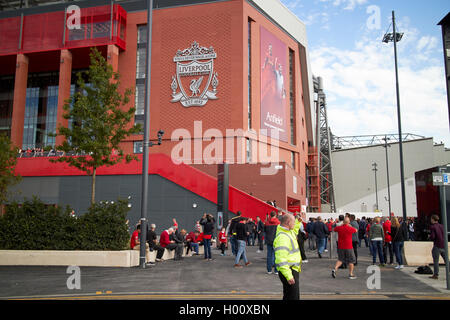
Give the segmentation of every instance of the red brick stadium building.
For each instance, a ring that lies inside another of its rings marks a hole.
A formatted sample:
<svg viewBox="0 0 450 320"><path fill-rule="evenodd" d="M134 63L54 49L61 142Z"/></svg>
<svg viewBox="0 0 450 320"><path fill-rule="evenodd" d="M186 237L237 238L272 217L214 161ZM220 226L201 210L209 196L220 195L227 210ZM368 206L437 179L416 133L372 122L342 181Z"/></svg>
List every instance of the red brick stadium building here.
<svg viewBox="0 0 450 320"><path fill-rule="evenodd" d="M168 225L173 216L187 226L205 211L214 212L217 199L217 164L225 162L230 164L230 212L240 210L247 216L263 216L273 208L264 202L273 199L282 210L298 211L307 207L311 210L318 209L317 169L314 137L315 117L312 88L312 76L308 63L305 25L277 0L155 0L153 14L150 116L150 138L156 140L158 129L165 132L161 146L150 148L149 220ZM45 4L45 0L29 7L4 7L0 14L0 131L8 134L15 145L24 150L59 145L62 137L48 137L59 124L68 125L62 116L64 103L76 89L76 73L88 69L90 47L97 47L121 76L121 89L134 88L135 97L126 108L136 106L134 123L143 123L144 115L147 27L147 5L145 0L126 0L120 1L92 0ZM63 165L49 164L48 157L38 157L33 154L29 157L21 156L16 171L25 178L14 188L13 199L37 195L49 204L69 204L81 213L89 204L89 179L81 172ZM122 164L100 170L97 189L98 200L109 200L131 196L130 222L139 220L141 160L128 165ZM142 153L143 135L132 135L121 143L125 153ZM73 28L78 22L80 29Z"/></svg>

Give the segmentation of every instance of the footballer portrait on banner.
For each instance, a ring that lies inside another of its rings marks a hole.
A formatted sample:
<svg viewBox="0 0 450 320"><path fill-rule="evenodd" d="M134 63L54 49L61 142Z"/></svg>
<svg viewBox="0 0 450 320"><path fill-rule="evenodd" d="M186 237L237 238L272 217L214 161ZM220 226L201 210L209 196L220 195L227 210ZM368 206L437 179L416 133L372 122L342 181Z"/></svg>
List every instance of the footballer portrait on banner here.
<svg viewBox="0 0 450 320"><path fill-rule="evenodd" d="M262 26L260 31L261 51L261 108L261 129L266 129L268 136L273 137L274 130L278 132L279 140L284 141L288 141L286 112L288 102L286 88L289 85L287 57L287 46L283 42Z"/></svg>

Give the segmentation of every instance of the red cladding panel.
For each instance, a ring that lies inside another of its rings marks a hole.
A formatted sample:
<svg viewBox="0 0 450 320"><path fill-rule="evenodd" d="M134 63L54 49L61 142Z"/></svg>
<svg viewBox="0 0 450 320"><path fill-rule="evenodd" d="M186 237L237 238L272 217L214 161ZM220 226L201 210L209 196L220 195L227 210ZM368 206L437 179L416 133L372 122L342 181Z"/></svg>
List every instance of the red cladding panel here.
<svg viewBox="0 0 450 320"><path fill-rule="evenodd" d="M113 22L112 39L111 36L111 6L104 6L88 8L82 8L80 16L81 20L81 29L77 29L69 30L65 24L65 11L52 12L32 15L25 15L23 18L22 39L20 39L20 29L21 17L0 19L0 55L37 52L87 47L114 44L118 45L121 49L125 50L126 30L126 23L127 12L119 5L114 5L112 14ZM66 28L65 41L64 41L64 28ZM72 13L67 15L68 20L71 16ZM18 49L20 41L22 48Z"/></svg>
<svg viewBox="0 0 450 320"><path fill-rule="evenodd" d="M258 199L232 186L229 186L229 210L233 212L241 211L243 217L251 217L254 221L258 215L263 221L264 221L267 214L270 214L271 210L277 212L277 209L273 207L265 202Z"/></svg>
<svg viewBox="0 0 450 320"><path fill-rule="evenodd" d="M49 51L52 50L57 50L61 48L63 39L64 13L62 12L51 12L51 13L31 15L24 17L23 34L22 46L24 52L38 51L37 49L41 48Z"/></svg>
<svg viewBox="0 0 450 320"><path fill-rule="evenodd" d="M20 31L20 24L21 18L19 17L0 19L0 55L11 54L15 53L18 51Z"/></svg>

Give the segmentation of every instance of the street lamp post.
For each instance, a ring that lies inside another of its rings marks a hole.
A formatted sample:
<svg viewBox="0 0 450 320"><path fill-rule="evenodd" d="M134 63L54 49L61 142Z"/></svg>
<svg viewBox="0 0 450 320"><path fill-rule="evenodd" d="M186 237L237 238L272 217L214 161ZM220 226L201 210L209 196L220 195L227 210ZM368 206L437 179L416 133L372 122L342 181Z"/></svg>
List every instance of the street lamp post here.
<svg viewBox="0 0 450 320"><path fill-rule="evenodd" d="M389 213L390 216L391 212L391 200L390 187L389 170L388 151L388 147L390 147L390 145L388 145L387 141L391 139L387 138L387 135L384 136L386 137L382 139L385 141L384 147L385 147L386 164L387 178L388 197Z"/></svg>
<svg viewBox="0 0 450 320"><path fill-rule="evenodd" d="M377 182L377 171L378 171L377 167L377 163L375 162L371 165L375 168L371 169L374 171L375 177L375 187L376 203L376 209L378 213L379 210L378 199Z"/></svg>
<svg viewBox="0 0 450 320"><path fill-rule="evenodd" d="M147 223L147 214L148 180L149 156L149 142L150 120L150 104L151 62L152 28L152 20L153 0L147 0L147 47L146 91L144 115L144 128L143 151L142 181L141 208L141 222L140 245L140 262L139 264L141 268L145 268L146 264L146 245Z"/></svg>
<svg viewBox="0 0 450 320"><path fill-rule="evenodd" d="M404 173L403 152L402 139L401 118L400 105L399 86L398 73L397 50L397 43L403 38L403 33L396 33L395 17L395 13L396 12L392 11L392 15L393 33L386 33L383 38L382 42L388 43L392 41L394 44L395 67L396 87L397 107L398 127L399 143L400 163L401 187L402 207L403 219L405 222L407 218L406 207L405 187L404 178Z"/></svg>

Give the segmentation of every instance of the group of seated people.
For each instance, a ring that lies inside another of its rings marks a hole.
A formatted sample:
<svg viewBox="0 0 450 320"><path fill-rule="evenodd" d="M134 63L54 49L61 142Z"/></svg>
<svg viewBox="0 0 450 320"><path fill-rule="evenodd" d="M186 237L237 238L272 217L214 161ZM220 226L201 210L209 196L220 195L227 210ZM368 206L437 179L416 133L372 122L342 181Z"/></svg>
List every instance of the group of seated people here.
<svg viewBox="0 0 450 320"><path fill-rule="evenodd" d="M187 234L186 229L179 230L177 220L173 218L173 226L161 232L159 239L155 231L156 227L156 224L151 224L147 232L146 243L146 258L147 264L153 265L154 263L150 262L150 251L157 251L155 261L158 262L163 261L164 250L175 250L174 260L182 260L182 257L185 246L186 247L186 255L188 255L190 250L192 254L199 255L199 246L203 244L203 234L199 228ZM130 248L133 250L140 250L140 238L141 226L139 222L131 237L130 244Z"/></svg>
<svg viewBox="0 0 450 320"><path fill-rule="evenodd" d="M17 157L20 158L41 157L64 156L64 152L55 150L54 149L46 150L42 148L34 148L32 149L19 149ZM75 155L75 152L72 154Z"/></svg>

